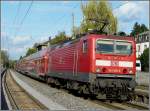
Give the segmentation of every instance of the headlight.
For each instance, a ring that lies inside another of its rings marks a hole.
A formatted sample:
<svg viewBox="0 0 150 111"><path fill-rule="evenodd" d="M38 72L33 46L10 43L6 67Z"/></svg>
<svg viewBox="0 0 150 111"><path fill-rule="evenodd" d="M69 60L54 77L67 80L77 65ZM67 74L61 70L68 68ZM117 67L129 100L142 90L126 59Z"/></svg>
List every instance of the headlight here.
<svg viewBox="0 0 150 111"><path fill-rule="evenodd" d="M129 70L129 74L132 74L134 72L131 70Z"/></svg>
<svg viewBox="0 0 150 111"><path fill-rule="evenodd" d="M100 68L96 68L96 72L100 72L102 70Z"/></svg>

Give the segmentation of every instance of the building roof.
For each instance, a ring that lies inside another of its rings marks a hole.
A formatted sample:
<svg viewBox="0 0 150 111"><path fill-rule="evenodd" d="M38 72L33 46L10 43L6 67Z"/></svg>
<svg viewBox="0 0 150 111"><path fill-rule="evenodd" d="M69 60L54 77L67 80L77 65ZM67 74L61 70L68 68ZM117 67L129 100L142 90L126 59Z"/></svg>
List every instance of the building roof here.
<svg viewBox="0 0 150 111"><path fill-rule="evenodd" d="M141 33L136 36L135 35L135 39L136 43L140 43L149 42L150 35L150 31L146 31L142 33Z"/></svg>

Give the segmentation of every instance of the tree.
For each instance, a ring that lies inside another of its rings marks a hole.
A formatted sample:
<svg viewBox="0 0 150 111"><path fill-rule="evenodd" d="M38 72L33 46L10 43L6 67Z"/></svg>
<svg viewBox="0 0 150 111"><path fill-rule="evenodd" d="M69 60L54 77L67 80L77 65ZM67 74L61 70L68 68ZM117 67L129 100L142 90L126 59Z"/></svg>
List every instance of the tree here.
<svg viewBox="0 0 150 111"><path fill-rule="evenodd" d="M37 43L36 42L33 46L33 48L35 48L40 44Z"/></svg>
<svg viewBox="0 0 150 111"><path fill-rule="evenodd" d="M3 67L9 67L9 60L7 51L1 50L0 53L1 65L2 63Z"/></svg>
<svg viewBox="0 0 150 111"><path fill-rule="evenodd" d="M148 71L149 67L149 48L148 48L146 49L145 49L143 53L140 57L141 65L143 71Z"/></svg>
<svg viewBox="0 0 150 111"><path fill-rule="evenodd" d="M24 57L20 56L19 60L20 60Z"/></svg>
<svg viewBox="0 0 150 111"><path fill-rule="evenodd" d="M59 32L58 35L55 36L55 38L53 38L50 42L51 45L53 45L64 41L68 39L67 38L65 32Z"/></svg>
<svg viewBox="0 0 150 111"><path fill-rule="evenodd" d="M110 34L116 33L117 31L117 18L114 16L111 8L107 1L99 1L93 0L95 1L90 1L86 4L85 5L81 4L82 11L84 16L84 18L82 22L80 28L81 26L81 32L84 33L88 31L88 29L98 29L98 30L102 28L103 26L103 24L99 21L103 21L106 20L110 23L109 24L107 28L107 32ZM99 22L94 22L90 20L95 20Z"/></svg>
<svg viewBox="0 0 150 111"><path fill-rule="evenodd" d="M140 31L140 25L136 22L133 27L133 29L130 35L134 36L137 35Z"/></svg>
<svg viewBox="0 0 150 111"><path fill-rule="evenodd" d="M131 36L135 36L139 34L140 33L147 31L148 31L148 28L143 24L141 25L137 23L139 22L136 22L133 27L133 29L130 34Z"/></svg>
<svg viewBox="0 0 150 111"><path fill-rule="evenodd" d="M28 56L36 52L37 52L36 48L29 48L26 54L26 56Z"/></svg>
<svg viewBox="0 0 150 111"><path fill-rule="evenodd" d="M125 32L121 31L117 33L119 34L117 35L122 36L127 36L127 34Z"/></svg>
<svg viewBox="0 0 150 111"><path fill-rule="evenodd" d="M17 61L18 60L9 60L9 68L14 68Z"/></svg>
<svg viewBox="0 0 150 111"><path fill-rule="evenodd" d="M141 27L141 32L148 31L148 28L144 25L146 24L142 24Z"/></svg>
<svg viewBox="0 0 150 111"><path fill-rule="evenodd" d="M73 33L76 35L81 34L81 30L80 27L74 27Z"/></svg>

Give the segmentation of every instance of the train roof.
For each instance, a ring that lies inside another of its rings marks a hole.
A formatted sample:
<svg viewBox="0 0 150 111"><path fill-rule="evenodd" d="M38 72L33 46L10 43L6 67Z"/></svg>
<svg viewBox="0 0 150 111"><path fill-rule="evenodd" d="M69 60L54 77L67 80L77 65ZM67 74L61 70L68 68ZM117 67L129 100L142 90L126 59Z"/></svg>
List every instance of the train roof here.
<svg viewBox="0 0 150 111"><path fill-rule="evenodd" d="M134 41L134 38L130 36L121 36L113 35L99 34L84 34L79 37L78 35L77 39L67 41L59 43L59 44L52 45L49 47L35 53L27 57L23 58L23 60L28 60L40 58L46 55L47 52L49 48L53 49L65 46L70 44L77 43L75 42L80 41L80 39L83 39L88 38L86 39L90 38L94 38L92 37L97 38L101 38L114 39L123 40L127 40Z"/></svg>
<svg viewBox="0 0 150 111"><path fill-rule="evenodd" d="M41 58L45 56L47 54L47 50L49 49L46 48L44 49L32 54L32 55L25 57L24 60L28 60Z"/></svg>
<svg viewBox="0 0 150 111"><path fill-rule="evenodd" d="M112 35L98 34L89 34L84 37L91 38L89 37L99 38L112 39L125 40L135 41L133 40L135 39L131 36L124 36Z"/></svg>

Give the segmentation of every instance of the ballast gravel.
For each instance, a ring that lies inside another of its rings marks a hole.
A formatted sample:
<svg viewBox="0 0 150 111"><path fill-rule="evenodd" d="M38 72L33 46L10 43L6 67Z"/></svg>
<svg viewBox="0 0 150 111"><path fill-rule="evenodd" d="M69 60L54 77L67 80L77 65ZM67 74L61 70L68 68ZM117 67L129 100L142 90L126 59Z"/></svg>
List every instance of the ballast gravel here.
<svg viewBox="0 0 150 111"><path fill-rule="evenodd" d="M12 70L10 70L14 72L15 76L16 76L21 80L28 84L29 85L34 89L38 91L38 92L42 94L53 101L54 102L61 105L67 109L70 110L90 110L88 111L95 110L93 111L98 110L107 110L109 109L105 107L101 105L100 105L88 100L87 98L87 100L80 97L78 97L72 94L66 93L68 92L61 89L53 88L45 83L38 81L26 76Z"/></svg>

